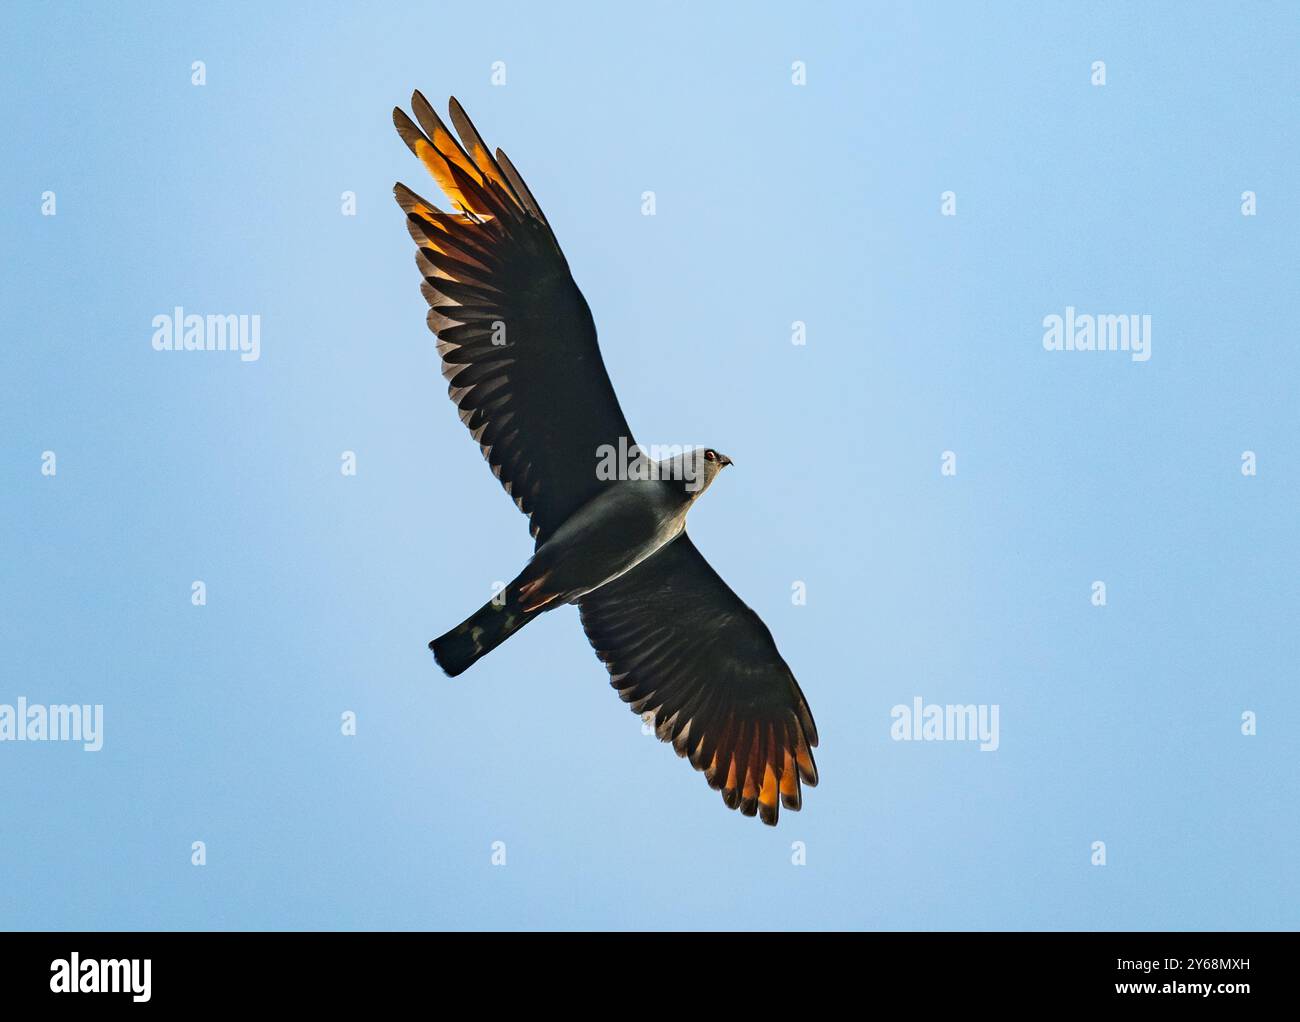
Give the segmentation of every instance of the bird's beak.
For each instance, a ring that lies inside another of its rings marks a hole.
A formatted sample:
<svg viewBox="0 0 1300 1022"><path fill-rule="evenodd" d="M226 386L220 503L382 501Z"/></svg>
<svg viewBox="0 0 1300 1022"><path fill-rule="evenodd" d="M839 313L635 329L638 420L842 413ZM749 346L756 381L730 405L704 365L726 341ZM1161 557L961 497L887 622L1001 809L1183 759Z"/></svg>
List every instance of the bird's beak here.
<svg viewBox="0 0 1300 1022"><path fill-rule="evenodd" d="M727 456L723 455L719 455L719 459L721 467L731 466L734 462Z"/></svg>

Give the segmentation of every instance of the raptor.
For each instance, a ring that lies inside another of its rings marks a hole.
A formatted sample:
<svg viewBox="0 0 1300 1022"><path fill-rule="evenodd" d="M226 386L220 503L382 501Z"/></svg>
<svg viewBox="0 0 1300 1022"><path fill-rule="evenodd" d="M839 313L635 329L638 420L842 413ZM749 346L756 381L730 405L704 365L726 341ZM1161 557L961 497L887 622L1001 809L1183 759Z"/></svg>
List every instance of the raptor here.
<svg viewBox="0 0 1300 1022"><path fill-rule="evenodd" d="M544 213L504 151L489 149L454 97L448 107L454 135L418 91L411 100L413 118L395 108L393 121L402 139L433 177L453 208L446 213L399 182L394 192L415 243L428 315L451 398L494 473L528 519L536 545L533 556L509 586L463 622L429 644L446 674L456 677L536 617L561 605L577 604L583 629L621 697L719 790L726 805L775 825L781 808L801 808L801 785L815 786L817 731L807 701L765 624L713 570L686 533L686 514L732 460L713 448L690 449L613 479L596 469L603 450L636 448L600 354L594 321Z"/></svg>

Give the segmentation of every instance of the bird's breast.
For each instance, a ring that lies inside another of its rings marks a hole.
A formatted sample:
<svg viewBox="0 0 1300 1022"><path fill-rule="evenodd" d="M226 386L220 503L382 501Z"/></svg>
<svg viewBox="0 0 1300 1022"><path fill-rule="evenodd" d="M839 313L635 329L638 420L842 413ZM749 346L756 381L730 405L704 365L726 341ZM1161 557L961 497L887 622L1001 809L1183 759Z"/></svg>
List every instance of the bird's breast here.
<svg viewBox="0 0 1300 1022"><path fill-rule="evenodd" d="M571 516L534 555L552 574L560 589L582 595L621 575L672 540L681 532L689 504L675 498L667 488L655 482L622 481L613 483Z"/></svg>

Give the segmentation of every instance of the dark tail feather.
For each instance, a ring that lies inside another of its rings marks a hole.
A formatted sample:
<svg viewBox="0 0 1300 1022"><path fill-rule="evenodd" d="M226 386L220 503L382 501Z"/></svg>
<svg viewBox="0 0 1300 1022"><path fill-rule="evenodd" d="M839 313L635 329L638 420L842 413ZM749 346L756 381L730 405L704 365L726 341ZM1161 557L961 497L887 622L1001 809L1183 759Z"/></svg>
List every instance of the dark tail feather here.
<svg viewBox="0 0 1300 1022"><path fill-rule="evenodd" d="M503 642L541 612L542 608L527 611L520 608L513 585L497 597L502 603L490 601L459 625L428 644L437 662L447 675L454 677L462 673L478 660Z"/></svg>

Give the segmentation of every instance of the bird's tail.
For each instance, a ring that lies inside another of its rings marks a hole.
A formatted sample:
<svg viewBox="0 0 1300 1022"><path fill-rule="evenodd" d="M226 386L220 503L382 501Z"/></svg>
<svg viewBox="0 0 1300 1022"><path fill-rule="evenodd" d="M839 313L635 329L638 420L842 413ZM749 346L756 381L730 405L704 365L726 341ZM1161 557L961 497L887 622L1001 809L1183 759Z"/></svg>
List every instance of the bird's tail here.
<svg viewBox="0 0 1300 1022"><path fill-rule="evenodd" d="M454 677L462 673L480 658L498 646L545 609L541 607L526 609L520 605L517 580L459 625L429 643L437 662L447 675Z"/></svg>

